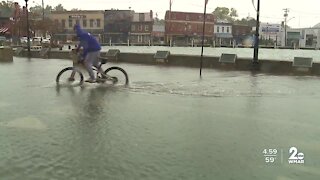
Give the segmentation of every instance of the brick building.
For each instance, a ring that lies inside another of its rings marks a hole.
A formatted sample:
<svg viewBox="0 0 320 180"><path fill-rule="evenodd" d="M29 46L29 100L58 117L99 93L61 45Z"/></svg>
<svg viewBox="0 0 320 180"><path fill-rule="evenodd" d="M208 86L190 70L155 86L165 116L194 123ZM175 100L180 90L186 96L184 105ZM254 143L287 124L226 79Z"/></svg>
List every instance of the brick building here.
<svg viewBox="0 0 320 180"><path fill-rule="evenodd" d="M127 10L106 10L104 13L104 20L105 24L104 29L104 34L105 42L107 43L120 44L127 43L128 37L129 39L129 34L131 26L131 20L133 16L134 12L135 11Z"/></svg>
<svg viewBox="0 0 320 180"><path fill-rule="evenodd" d="M136 44L144 44L151 43L153 28L153 12L151 11L147 13L134 13L133 17L132 18L131 25L130 38L130 42Z"/></svg>
<svg viewBox="0 0 320 180"><path fill-rule="evenodd" d="M201 44L202 37L203 31L203 13L180 12L167 11L165 17L165 37L166 43L172 43L172 45L191 45L192 43L197 44ZM213 14L206 14L206 23L204 37L205 35L205 44L211 43L213 39L214 29L214 18Z"/></svg>

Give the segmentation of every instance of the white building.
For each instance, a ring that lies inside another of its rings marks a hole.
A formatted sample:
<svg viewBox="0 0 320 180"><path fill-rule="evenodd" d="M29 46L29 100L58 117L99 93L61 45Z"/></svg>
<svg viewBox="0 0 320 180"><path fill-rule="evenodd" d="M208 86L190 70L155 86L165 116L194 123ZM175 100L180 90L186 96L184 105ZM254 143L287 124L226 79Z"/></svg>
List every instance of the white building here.
<svg viewBox="0 0 320 180"><path fill-rule="evenodd" d="M230 23L220 22L218 22L214 24L214 40L216 44L221 45L232 45L233 38L232 29L232 24Z"/></svg>
<svg viewBox="0 0 320 180"><path fill-rule="evenodd" d="M287 46L292 46L293 43L298 46L304 48L320 48L320 22L319 24L311 28L306 28L288 29L287 32ZM283 39L283 45L284 43L284 37Z"/></svg>
<svg viewBox="0 0 320 180"><path fill-rule="evenodd" d="M259 31L260 37L261 39L270 40L274 41L277 45L280 45L281 43L281 39L283 28L281 25L281 24L263 23L262 24L261 22Z"/></svg>
<svg viewBox="0 0 320 180"><path fill-rule="evenodd" d="M320 27L314 27L312 28L308 28L300 29L301 34L300 47L305 47L320 48Z"/></svg>

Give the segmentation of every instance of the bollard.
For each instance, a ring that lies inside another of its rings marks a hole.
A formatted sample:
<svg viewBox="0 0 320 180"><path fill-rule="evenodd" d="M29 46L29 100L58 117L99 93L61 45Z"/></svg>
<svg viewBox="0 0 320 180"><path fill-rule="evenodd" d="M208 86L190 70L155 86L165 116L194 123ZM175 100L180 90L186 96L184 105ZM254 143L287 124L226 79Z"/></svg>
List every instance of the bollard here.
<svg viewBox="0 0 320 180"><path fill-rule="evenodd" d="M0 47L0 58L1 56L0 61L3 62L13 62L13 51L12 47Z"/></svg>

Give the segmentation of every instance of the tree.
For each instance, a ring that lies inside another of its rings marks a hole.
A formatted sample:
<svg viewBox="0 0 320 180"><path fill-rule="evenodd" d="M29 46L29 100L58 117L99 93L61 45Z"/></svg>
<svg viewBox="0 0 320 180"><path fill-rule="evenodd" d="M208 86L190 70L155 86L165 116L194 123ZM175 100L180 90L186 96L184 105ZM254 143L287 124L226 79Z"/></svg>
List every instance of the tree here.
<svg viewBox="0 0 320 180"><path fill-rule="evenodd" d="M66 9L61 5L63 4L57 4L59 5L55 6L53 10L56 11L66 11Z"/></svg>
<svg viewBox="0 0 320 180"><path fill-rule="evenodd" d="M238 14L236 9L235 8L231 8L230 13L231 14L229 14L231 18L235 18L238 17Z"/></svg>
<svg viewBox="0 0 320 180"><path fill-rule="evenodd" d="M4 1L0 2L0 10L1 16L7 17L11 17L13 15L14 9L14 2L10 1Z"/></svg>
<svg viewBox="0 0 320 180"><path fill-rule="evenodd" d="M251 17L246 17L248 18L243 18L240 20L235 20L234 23L240 25L244 25L252 27L255 27L256 25L256 19L255 19Z"/></svg>
<svg viewBox="0 0 320 180"><path fill-rule="evenodd" d="M214 11L213 13L218 21L224 21L233 22L236 20L234 19L238 17L238 15L237 10L234 8L228 9L230 8L224 7L217 7Z"/></svg>
<svg viewBox="0 0 320 180"><path fill-rule="evenodd" d="M213 13L215 16L217 20L226 20L230 17L229 14L230 10L229 12L229 8L223 7L217 7L214 11Z"/></svg>
<svg viewBox="0 0 320 180"><path fill-rule="evenodd" d="M43 11L44 11L44 15L46 18L49 17L50 14L53 9L52 6L47 5L44 10L43 7L42 9L42 6L38 5L34 5L36 6L30 7L29 12L30 10L31 17L35 18L39 18L42 17L43 13Z"/></svg>

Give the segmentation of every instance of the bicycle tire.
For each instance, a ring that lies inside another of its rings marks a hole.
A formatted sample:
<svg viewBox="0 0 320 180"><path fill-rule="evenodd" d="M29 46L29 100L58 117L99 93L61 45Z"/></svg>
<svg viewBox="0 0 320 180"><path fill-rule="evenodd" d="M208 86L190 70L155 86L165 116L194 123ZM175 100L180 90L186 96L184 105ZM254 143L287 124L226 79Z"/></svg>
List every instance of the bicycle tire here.
<svg viewBox="0 0 320 180"><path fill-rule="evenodd" d="M116 66L110 67L107 69L106 69L104 73L112 77L117 79L117 83L119 78L115 76L111 75L113 74L110 75L110 72L113 71L120 71L124 76L124 85L128 85L129 84L129 80L127 72L123 69L119 67Z"/></svg>
<svg viewBox="0 0 320 180"><path fill-rule="evenodd" d="M75 72L75 73L77 76L75 80L76 80L75 83L70 83L67 85L75 86L79 86L83 84L84 77L83 76L82 72L77 69L73 67L69 67L62 69L58 74L56 78L56 81L57 85L63 85L64 82L66 82L66 79L62 79L62 75L65 75L67 76L65 77L71 77L65 74L70 73Z"/></svg>

